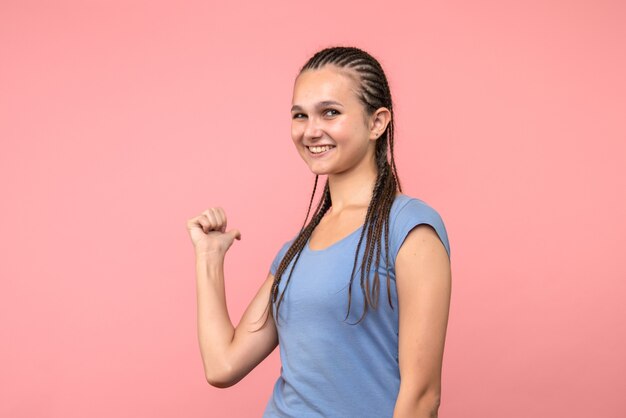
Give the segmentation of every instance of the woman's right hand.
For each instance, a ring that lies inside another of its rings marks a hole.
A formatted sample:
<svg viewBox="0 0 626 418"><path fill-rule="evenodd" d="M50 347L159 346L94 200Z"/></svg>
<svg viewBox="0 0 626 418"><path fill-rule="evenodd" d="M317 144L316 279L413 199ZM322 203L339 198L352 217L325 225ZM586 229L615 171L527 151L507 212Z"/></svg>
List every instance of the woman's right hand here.
<svg viewBox="0 0 626 418"><path fill-rule="evenodd" d="M241 240L241 235L238 229L233 229L226 232L227 219L224 210L219 207L214 207L203 211L200 215L190 219L187 222L187 228L196 252L196 256L206 255L213 256L224 256L227 251L230 247L235 239Z"/></svg>

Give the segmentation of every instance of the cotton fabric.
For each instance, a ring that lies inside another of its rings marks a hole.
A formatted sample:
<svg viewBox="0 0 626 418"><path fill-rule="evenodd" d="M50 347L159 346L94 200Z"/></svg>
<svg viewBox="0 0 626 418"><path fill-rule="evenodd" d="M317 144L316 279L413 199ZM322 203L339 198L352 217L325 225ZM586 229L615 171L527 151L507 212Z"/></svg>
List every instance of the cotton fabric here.
<svg viewBox="0 0 626 418"><path fill-rule="evenodd" d="M263 418L289 417L298 418L392 417L400 385L398 354L398 302L395 281L395 258L408 233L419 224L427 224L434 228L450 257L450 247L444 222L438 212L422 200L402 194L396 197L390 210L389 269L392 309L388 304L384 240L379 268L380 292L377 310L369 309L363 321L356 325L349 325L361 317L364 301L360 283L360 261L365 249L365 236L361 245L352 287L352 302L348 319L344 321L347 311L349 282L362 226L346 237L321 250L312 250L307 242L294 270L294 258L283 274L279 287L279 296L285 287L289 273L293 268L293 273L280 308L277 326L281 363L280 373L264 412ZM270 271L275 274L284 255L296 237L283 244L271 264Z"/></svg>

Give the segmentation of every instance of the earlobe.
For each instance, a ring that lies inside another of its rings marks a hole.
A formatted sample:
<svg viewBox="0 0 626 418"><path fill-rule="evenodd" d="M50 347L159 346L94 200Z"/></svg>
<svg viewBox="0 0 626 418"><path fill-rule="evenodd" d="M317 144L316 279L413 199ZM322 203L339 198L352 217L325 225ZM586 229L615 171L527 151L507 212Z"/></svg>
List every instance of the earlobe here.
<svg viewBox="0 0 626 418"><path fill-rule="evenodd" d="M386 108L382 107L377 110L373 116L373 125L371 129L374 139L376 139L382 135L387 128L388 124L390 120L390 111Z"/></svg>

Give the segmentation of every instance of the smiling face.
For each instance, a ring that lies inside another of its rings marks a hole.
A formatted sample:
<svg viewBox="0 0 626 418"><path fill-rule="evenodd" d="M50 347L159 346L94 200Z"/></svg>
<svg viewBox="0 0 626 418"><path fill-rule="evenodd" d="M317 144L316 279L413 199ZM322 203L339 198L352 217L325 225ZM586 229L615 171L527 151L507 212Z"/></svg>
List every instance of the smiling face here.
<svg viewBox="0 0 626 418"><path fill-rule="evenodd" d="M340 174L373 161L376 136L372 133L370 120L366 115L364 107L355 93L357 86L355 80L348 76L335 66L327 65L319 69L303 71L297 78L294 87L291 114L292 118L291 133L293 142L304 161L315 174Z"/></svg>

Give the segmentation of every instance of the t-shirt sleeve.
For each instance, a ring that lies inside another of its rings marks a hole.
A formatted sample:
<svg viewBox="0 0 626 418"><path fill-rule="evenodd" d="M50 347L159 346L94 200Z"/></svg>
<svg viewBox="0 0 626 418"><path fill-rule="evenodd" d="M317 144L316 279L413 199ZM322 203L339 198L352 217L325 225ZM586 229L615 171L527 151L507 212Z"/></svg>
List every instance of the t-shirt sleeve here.
<svg viewBox="0 0 626 418"><path fill-rule="evenodd" d="M423 201L416 199L411 199L399 209L392 225L392 232L390 234L391 239L390 244L390 252L393 257L394 263L398 253L403 243L411 230L421 224L428 224L435 230L445 248L450 259L450 246L446 229L442 218L436 210Z"/></svg>
<svg viewBox="0 0 626 418"><path fill-rule="evenodd" d="M275 275L278 268L282 259L287 251L294 240L295 238L283 244L283 246L281 247L276 255L273 260L270 267L270 274Z"/></svg>

